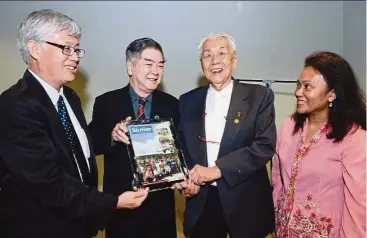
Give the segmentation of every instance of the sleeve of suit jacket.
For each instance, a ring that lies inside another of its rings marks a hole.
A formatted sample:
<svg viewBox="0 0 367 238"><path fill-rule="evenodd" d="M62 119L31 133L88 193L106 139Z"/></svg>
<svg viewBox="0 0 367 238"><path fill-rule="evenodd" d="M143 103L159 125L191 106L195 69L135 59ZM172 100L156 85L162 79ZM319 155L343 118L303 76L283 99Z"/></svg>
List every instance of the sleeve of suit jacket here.
<svg viewBox="0 0 367 238"><path fill-rule="evenodd" d="M104 194L93 188L85 185L81 182L71 177L62 170L62 160L68 159L57 153L54 142L50 137L47 118L40 105L24 100L17 99L9 100L2 98L0 105L0 151L3 160L18 185L20 190L24 192L24 196L32 197L43 206L60 212L71 219L94 218L98 229L102 228L105 222L116 208L117 202L117 197L112 195Z"/></svg>
<svg viewBox="0 0 367 238"><path fill-rule="evenodd" d="M262 101L259 107L255 123L255 135L251 145L240 148L227 154L222 158L217 160L216 163L220 170L221 170L222 176L229 186L229 187L233 187L245 181L254 173L265 166L272 158L275 152L276 134L274 100L274 94L270 88L266 88L264 95L257 95Z"/></svg>
<svg viewBox="0 0 367 238"><path fill-rule="evenodd" d="M186 146L186 141L184 135L183 126L182 122L184 121L183 118L186 112L184 110L186 104L187 103L182 100L184 100L182 96L181 96L179 100L178 106L179 110L178 109L179 115L179 122L177 131L177 135L179 143L181 149L188 167L188 169L192 169L194 165L192 160L191 159Z"/></svg>

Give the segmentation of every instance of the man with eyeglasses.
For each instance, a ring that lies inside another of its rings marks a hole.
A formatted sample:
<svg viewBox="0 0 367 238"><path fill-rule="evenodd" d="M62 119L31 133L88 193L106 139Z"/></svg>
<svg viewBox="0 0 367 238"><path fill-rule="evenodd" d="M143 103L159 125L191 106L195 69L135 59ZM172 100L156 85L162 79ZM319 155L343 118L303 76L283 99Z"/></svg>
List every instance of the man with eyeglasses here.
<svg viewBox="0 0 367 238"><path fill-rule="evenodd" d="M21 55L28 67L23 76L17 83L0 95L0 221L0 238L66 238L90 238L103 228L112 214L117 209L131 209L139 207L147 196L147 190L128 191L120 195L103 194L97 190L97 167L79 97L72 89L64 85L74 80L80 60L84 53L79 47L81 29L72 19L65 15L51 10L34 11L20 24L17 44Z"/></svg>
<svg viewBox="0 0 367 238"><path fill-rule="evenodd" d="M62 45L47 41L42 41L48 44L56 47L61 49L63 54L68 55L66 56L71 56L75 53L77 54L78 58L82 58L84 56L85 50L77 48L71 47L73 46L66 45Z"/></svg>
<svg viewBox="0 0 367 238"><path fill-rule="evenodd" d="M203 39L199 45L202 70L210 85L198 88L182 95L179 100L180 110L180 123L178 133L180 140L190 171L190 181L197 185L185 188L183 193L187 198L184 225L184 232L187 237L194 238L226 238L228 234L233 238L263 238L273 231L275 222L272 198L272 191L266 169L266 165L271 159L275 151L276 134L274 102L274 94L270 89L260 85L244 84L240 83L233 78L232 74L237 65L238 59L235 42L232 36L224 33L212 33ZM187 186L187 182L182 182L175 187Z"/></svg>

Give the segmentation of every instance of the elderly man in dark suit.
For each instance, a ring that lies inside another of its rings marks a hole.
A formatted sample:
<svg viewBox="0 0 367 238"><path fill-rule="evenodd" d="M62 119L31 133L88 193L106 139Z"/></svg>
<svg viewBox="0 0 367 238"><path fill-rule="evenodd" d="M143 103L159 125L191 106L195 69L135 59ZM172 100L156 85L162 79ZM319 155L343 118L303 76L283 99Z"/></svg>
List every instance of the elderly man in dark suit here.
<svg viewBox="0 0 367 238"><path fill-rule="evenodd" d="M97 154L104 154L104 191L113 194L118 194L131 189L133 177L130 161L126 145L128 141L126 134L126 122L122 122L125 118L127 122L133 118L139 120L158 118L172 118L175 125L178 125L178 100L174 97L157 89L162 80L163 76L165 59L161 45L157 42L150 38L139 38L129 44L126 50L126 65L129 78L129 84L122 88L105 93L96 98L93 111L92 121L89 125L90 130ZM106 228L106 238L112 238L126 237L131 238L176 238L175 209L173 189L152 192L142 206L133 211L116 211Z"/></svg>
<svg viewBox="0 0 367 238"><path fill-rule="evenodd" d="M182 148L185 153L190 172L190 181L175 185L180 189L184 188L183 193L187 198L186 209L184 221L184 232L187 237L194 238L225 238L228 233L234 238L241 238L245 237L256 238L264 237L274 229L274 214L271 188L266 169L266 165L271 159L275 151L276 134L274 104L274 95L270 89L260 85L242 84L232 78L232 73L237 64L238 58L234 39L229 35L222 33L213 33L204 39L200 44L201 52L201 63L203 72L210 85L195 89L181 96L179 100L180 110L180 123L178 132Z"/></svg>
<svg viewBox="0 0 367 238"><path fill-rule="evenodd" d="M72 19L60 13L50 10L39 10L31 13L21 24L17 41L20 54L28 67L22 79L3 93L0 98L0 237L5 238L85 238L95 236L98 230L103 228L111 215L116 208L137 208L147 196L147 191L127 192L119 196L104 194L97 190L97 168L85 118L81 106L79 98L75 92L63 84L73 81L81 58L85 51L79 48L81 29Z"/></svg>

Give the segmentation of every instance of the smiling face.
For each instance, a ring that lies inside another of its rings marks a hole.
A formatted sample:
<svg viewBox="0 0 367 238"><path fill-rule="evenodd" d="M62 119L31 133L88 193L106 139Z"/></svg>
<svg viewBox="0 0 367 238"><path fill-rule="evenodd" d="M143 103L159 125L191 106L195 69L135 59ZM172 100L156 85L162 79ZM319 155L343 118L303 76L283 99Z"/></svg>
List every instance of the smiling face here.
<svg viewBox="0 0 367 238"><path fill-rule="evenodd" d="M302 114L315 115L322 114L327 116L329 111L329 103L335 100L336 96L333 90L329 90L326 82L323 76L311 67L306 67L302 72L299 79L297 84L297 88L295 91L295 96L297 100L297 113Z"/></svg>
<svg viewBox="0 0 367 238"><path fill-rule="evenodd" d="M152 48L148 48L143 50L139 59L132 60L127 62L127 67L130 78L130 83L133 88L138 95L144 97L151 93L151 92L157 88L162 80L164 72L164 61L162 53L158 50Z"/></svg>
<svg viewBox="0 0 367 238"><path fill-rule="evenodd" d="M46 43L47 42L36 43L33 41L28 42L28 48L31 56L33 59L30 68L35 73L52 86L58 90L63 84L73 81L75 77L80 61L78 54L74 52L73 55L69 56L64 54L62 49ZM79 47L79 41L76 37L72 36L68 30L63 30L58 33L50 36L45 37L45 41L61 45L68 46L78 49Z"/></svg>
<svg viewBox="0 0 367 238"><path fill-rule="evenodd" d="M203 45L202 50L201 60L202 68L203 73L210 83L218 90L220 90L226 86L230 82L233 72L237 65L238 60L237 55L231 47L229 42L227 39L219 37L213 37L206 40Z"/></svg>

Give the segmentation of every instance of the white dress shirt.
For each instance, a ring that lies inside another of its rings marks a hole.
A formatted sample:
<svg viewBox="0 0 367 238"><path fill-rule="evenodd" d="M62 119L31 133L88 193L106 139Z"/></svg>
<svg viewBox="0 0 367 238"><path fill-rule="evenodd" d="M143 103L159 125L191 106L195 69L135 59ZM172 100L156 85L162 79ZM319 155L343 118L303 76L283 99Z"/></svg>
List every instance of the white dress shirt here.
<svg viewBox="0 0 367 238"><path fill-rule="evenodd" d="M207 152L208 167L212 167L216 165L216 161L218 157L218 154L226 122L226 118L228 111L230 103L233 87L233 81L231 81L225 88L220 91L218 91L211 86L211 84L208 90L206 99L205 120L205 132ZM212 185L216 185L215 181Z"/></svg>
<svg viewBox="0 0 367 238"><path fill-rule="evenodd" d="M89 145L86 134L84 130L81 126L72 109L66 97L64 96L63 91L63 87L61 87L60 91L58 91L37 75L29 69L28 69L31 74L35 77L42 86L51 100L53 104L55 107L56 111L58 111L57 101L58 101L60 95L63 97L69 116L74 128L81 145L83 153L87 163L89 171L90 171L90 167L88 159L90 156L90 150ZM74 158L78 167L79 174L82 180L83 180L75 155Z"/></svg>

